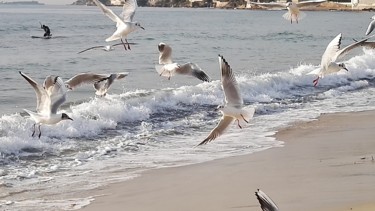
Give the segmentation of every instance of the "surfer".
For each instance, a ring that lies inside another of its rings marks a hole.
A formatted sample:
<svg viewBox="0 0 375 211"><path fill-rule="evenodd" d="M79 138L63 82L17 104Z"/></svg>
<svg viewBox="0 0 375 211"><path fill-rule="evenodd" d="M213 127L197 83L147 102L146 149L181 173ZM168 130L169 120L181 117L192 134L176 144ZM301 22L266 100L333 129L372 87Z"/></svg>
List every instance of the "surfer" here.
<svg viewBox="0 0 375 211"><path fill-rule="evenodd" d="M46 37L48 37L52 36L51 33L50 28L47 26L43 24L42 26L41 24L41 27L45 32L43 36Z"/></svg>

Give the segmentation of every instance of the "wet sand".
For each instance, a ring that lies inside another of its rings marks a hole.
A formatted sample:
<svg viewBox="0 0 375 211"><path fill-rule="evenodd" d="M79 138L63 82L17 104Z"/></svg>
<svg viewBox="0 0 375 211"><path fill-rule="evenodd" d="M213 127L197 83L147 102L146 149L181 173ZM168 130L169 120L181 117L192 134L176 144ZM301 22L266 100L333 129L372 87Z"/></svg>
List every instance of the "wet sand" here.
<svg viewBox="0 0 375 211"><path fill-rule="evenodd" d="M281 210L298 211L344 211L348 210L361 211L375 211L375 162L371 156L375 156L375 111L322 115L319 120L306 123L300 123L276 133L276 138L285 142L285 147L275 148L249 155L227 158L189 166L153 170L146 172L141 176L129 181L113 184L88 193L87 195L105 195L97 198L94 202L81 210L93 211L112 210L161 211L187 211L208 210L222 211L226 210L243 211L261 211L259 205L254 195L254 191L259 188L268 194L277 204Z"/></svg>

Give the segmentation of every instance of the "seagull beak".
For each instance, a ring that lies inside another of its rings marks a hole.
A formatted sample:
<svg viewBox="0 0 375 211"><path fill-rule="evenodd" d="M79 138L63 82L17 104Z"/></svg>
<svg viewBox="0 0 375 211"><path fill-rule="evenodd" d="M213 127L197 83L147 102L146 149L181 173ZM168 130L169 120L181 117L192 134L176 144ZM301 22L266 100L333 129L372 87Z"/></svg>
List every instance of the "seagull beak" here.
<svg viewBox="0 0 375 211"><path fill-rule="evenodd" d="M145 30L145 28L141 26L139 27L144 30Z"/></svg>
<svg viewBox="0 0 375 211"><path fill-rule="evenodd" d="M347 68L343 68L344 70L349 71Z"/></svg>
<svg viewBox="0 0 375 211"><path fill-rule="evenodd" d="M71 120L72 122L73 120L73 119L69 117L67 119Z"/></svg>

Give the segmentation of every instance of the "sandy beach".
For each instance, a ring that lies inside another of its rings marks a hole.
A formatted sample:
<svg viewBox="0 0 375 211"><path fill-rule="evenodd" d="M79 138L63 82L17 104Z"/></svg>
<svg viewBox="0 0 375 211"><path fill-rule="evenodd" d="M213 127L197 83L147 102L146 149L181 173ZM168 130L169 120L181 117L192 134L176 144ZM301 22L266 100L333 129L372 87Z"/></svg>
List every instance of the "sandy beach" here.
<svg viewBox="0 0 375 211"><path fill-rule="evenodd" d="M371 156L375 156L375 111L352 113L342 113L323 115L318 120L307 123L297 123L292 127L282 130L275 135L277 139L285 142L285 147L275 148L253 154L217 160L205 163L181 167L160 169L146 172L141 176L130 181L113 184L91 192L86 195L103 195L82 210L93 211L112 210L160 211L171 210L185 211L196 210L209 210L222 211L226 210L245 211L257 211L261 210L253 192L259 188L268 194L277 204L281 210L300 211L344 211L349 210L366 211L375 210L375 162Z"/></svg>

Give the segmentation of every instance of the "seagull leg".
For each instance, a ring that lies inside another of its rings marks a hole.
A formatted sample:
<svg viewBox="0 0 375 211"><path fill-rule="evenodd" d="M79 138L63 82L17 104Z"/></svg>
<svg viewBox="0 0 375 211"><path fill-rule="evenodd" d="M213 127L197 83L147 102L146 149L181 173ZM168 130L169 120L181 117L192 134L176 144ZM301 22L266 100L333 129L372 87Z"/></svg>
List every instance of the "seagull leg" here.
<svg viewBox="0 0 375 211"><path fill-rule="evenodd" d="M316 87L320 78L319 75L317 78L313 80L313 84L315 88Z"/></svg>
<svg viewBox="0 0 375 211"><path fill-rule="evenodd" d="M249 123L249 121L245 119L243 115L241 113L241 116L246 123Z"/></svg>
<svg viewBox="0 0 375 211"><path fill-rule="evenodd" d="M35 133L35 129L36 123L34 123L33 128L32 138L33 136L34 138Z"/></svg>
<svg viewBox="0 0 375 211"><path fill-rule="evenodd" d="M128 49L131 50L130 45L127 40L126 38L125 40L128 46Z"/></svg>
<svg viewBox="0 0 375 211"><path fill-rule="evenodd" d="M125 50L127 50L126 45L123 41L121 37L121 41L123 45Z"/></svg>
<svg viewBox="0 0 375 211"><path fill-rule="evenodd" d="M240 124L239 119L237 119L237 123L240 129L242 129L242 126Z"/></svg>
<svg viewBox="0 0 375 211"><path fill-rule="evenodd" d="M38 128L39 130L39 136L38 136L40 140L41 134L41 129L40 128L41 126L40 123Z"/></svg>

